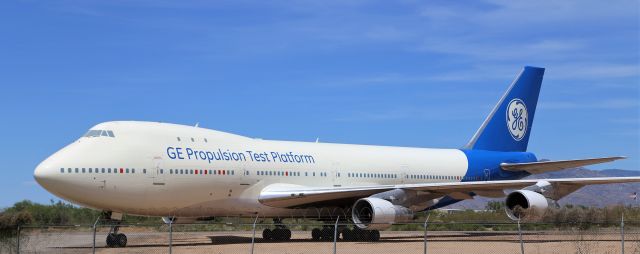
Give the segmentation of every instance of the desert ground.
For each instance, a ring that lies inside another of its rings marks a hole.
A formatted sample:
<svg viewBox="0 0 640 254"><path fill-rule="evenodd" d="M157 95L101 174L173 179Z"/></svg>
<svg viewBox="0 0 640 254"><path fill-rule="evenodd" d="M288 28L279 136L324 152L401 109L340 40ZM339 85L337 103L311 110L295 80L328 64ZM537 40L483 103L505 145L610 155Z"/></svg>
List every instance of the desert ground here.
<svg viewBox="0 0 640 254"><path fill-rule="evenodd" d="M551 231L523 232L524 253L621 253L620 232L611 230L594 232ZM427 253L520 253L519 233L507 231L497 232L436 231L427 233ZM222 232L173 232L172 237L172 253L251 253L251 231L226 231ZM21 253L92 253L93 232L88 230L79 232L66 230L52 231L34 230L23 232L24 238L21 244ZM336 244L336 253L360 253L364 254L389 253L424 253L424 232L418 231L405 232L385 231L381 233L381 240L377 242L348 242L339 240ZM142 254L161 253L169 253L169 234L165 232L144 232L145 230L125 229L121 232L128 234L128 246L124 248L106 248L104 241L106 231L97 232L96 241L96 253L138 253ZM314 253L333 253L334 243L311 241L309 231L294 231L290 242L267 242L262 240L258 230L253 253L287 253L291 254ZM640 231L625 233L625 253L633 253L640 254Z"/></svg>

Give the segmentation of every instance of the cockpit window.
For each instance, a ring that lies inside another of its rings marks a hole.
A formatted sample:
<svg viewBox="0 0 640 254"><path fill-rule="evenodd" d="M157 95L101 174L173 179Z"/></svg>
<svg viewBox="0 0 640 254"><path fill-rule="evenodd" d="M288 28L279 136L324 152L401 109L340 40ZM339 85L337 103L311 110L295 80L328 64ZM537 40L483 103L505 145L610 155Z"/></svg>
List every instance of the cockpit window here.
<svg viewBox="0 0 640 254"><path fill-rule="evenodd" d="M115 137L113 131L109 130L90 130L82 137L98 137L102 136L107 137Z"/></svg>

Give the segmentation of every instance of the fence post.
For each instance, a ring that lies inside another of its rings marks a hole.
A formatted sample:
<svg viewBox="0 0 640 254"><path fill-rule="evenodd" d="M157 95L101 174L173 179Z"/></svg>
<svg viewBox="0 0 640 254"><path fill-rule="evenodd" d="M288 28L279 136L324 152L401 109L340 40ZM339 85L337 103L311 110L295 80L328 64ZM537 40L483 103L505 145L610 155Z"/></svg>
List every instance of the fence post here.
<svg viewBox="0 0 640 254"><path fill-rule="evenodd" d="M17 243L16 248L17 252L15 253L19 254L20 252L20 242L21 228L19 224L17 227Z"/></svg>
<svg viewBox="0 0 640 254"><path fill-rule="evenodd" d="M621 226L620 224L621 230L621 246L622 248L621 253L624 254L625 252L625 243L624 226L624 210L623 211L621 217ZM623 208L624 209L624 206Z"/></svg>
<svg viewBox="0 0 640 254"><path fill-rule="evenodd" d="M522 254L526 253L524 251L524 245L522 236L522 232L520 223L520 219L518 219L517 222L518 231L519 235L520 246L521 250L521 254Z"/></svg>
<svg viewBox="0 0 640 254"><path fill-rule="evenodd" d="M256 225L258 218L258 214L256 214L256 217L253 224L253 232L252 237L251 248L250 253L253 254L254 252L255 237L256 231Z"/></svg>
<svg viewBox="0 0 640 254"><path fill-rule="evenodd" d="M92 253L95 254L96 250L96 237L97 225L100 219L100 217L99 216L93 225L93 236L92 249Z"/></svg>
<svg viewBox="0 0 640 254"><path fill-rule="evenodd" d="M424 254L427 254L427 231L428 221L430 217L430 214L427 214L427 217L424 223Z"/></svg>
<svg viewBox="0 0 640 254"><path fill-rule="evenodd" d="M173 216L169 221L169 254L172 254L172 225L174 218Z"/></svg>
<svg viewBox="0 0 640 254"><path fill-rule="evenodd" d="M338 223L340 216L338 216L335 223L334 228L334 239L333 254L336 254L337 250L337 243L338 233L337 235L338 227Z"/></svg>

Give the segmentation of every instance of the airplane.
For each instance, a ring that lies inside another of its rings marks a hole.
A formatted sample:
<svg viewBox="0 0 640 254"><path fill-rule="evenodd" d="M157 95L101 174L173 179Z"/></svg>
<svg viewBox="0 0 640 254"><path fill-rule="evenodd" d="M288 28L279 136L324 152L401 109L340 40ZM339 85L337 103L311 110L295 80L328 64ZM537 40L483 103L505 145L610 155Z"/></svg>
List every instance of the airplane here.
<svg viewBox="0 0 640 254"><path fill-rule="evenodd" d="M286 218L311 218L327 223L321 228L314 228L310 234L313 240L334 240L332 222L337 218L354 223L354 228L342 227L338 236L346 240L377 241L381 237L379 232L395 223L410 222L418 212L435 209L478 196L504 198L506 215L511 219L536 218L561 198L587 185L640 182L640 177L615 177L548 179L521 179L529 175L618 160L625 157L614 157L553 161L541 161L527 149L545 68L525 66L520 72L469 142L460 149L442 149L263 140L192 126L153 122L129 121L114 121L97 124L84 135L41 162L34 171L34 179L52 194L78 205L100 210L109 221L115 222L107 236L107 247L126 247L127 237L118 230L124 214L162 217L166 223L190 223L198 219L226 216L273 218L275 228L262 231L263 239L285 241L291 239L291 232L281 221Z"/></svg>

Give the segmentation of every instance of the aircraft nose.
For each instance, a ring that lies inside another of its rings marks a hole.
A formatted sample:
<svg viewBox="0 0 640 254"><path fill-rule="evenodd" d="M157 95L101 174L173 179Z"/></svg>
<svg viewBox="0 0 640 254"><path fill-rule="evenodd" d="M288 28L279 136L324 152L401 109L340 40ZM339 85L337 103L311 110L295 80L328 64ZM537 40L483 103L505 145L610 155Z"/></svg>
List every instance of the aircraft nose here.
<svg viewBox="0 0 640 254"><path fill-rule="evenodd" d="M50 189L50 188L55 180L54 177L55 173L55 169L49 160L44 160L46 161L41 162L36 168L34 172L34 178L38 184L45 188L46 189Z"/></svg>

